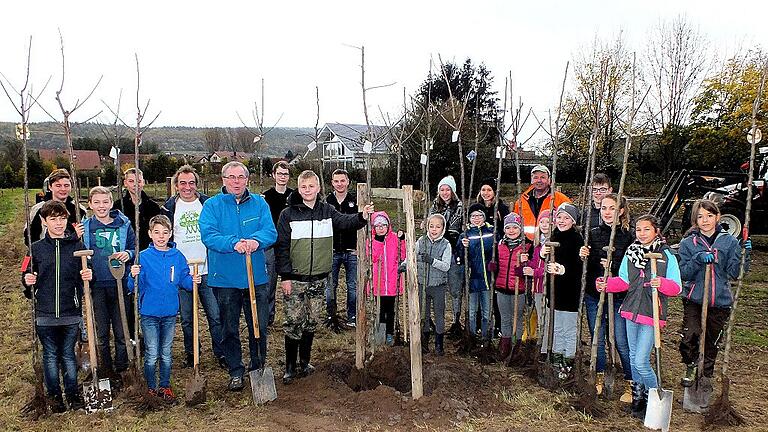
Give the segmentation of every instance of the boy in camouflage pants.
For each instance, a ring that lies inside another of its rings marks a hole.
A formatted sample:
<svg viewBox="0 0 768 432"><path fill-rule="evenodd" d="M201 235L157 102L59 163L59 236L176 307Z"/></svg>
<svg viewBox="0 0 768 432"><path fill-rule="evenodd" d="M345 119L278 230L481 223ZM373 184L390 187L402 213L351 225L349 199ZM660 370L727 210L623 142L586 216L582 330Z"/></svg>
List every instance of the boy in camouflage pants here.
<svg viewBox="0 0 768 432"><path fill-rule="evenodd" d="M281 287L283 291L286 365L283 383L288 384L298 377L308 376L315 368L309 363L314 333L324 307L324 283L332 267L333 229L359 229L365 227L367 218L373 211L373 205L365 206L363 212L355 214L342 214L325 202L318 200L319 178L312 170L305 170L298 177L298 191L288 197L288 206L280 215L277 226L277 241L275 245L275 268L281 278ZM300 362L297 368L297 354Z"/></svg>

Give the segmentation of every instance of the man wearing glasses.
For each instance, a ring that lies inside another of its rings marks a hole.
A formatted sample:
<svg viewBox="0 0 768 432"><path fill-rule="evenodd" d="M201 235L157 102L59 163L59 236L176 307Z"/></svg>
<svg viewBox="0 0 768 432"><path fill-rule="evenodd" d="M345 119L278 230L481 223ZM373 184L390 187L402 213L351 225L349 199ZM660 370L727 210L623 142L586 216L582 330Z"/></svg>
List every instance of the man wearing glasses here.
<svg viewBox="0 0 768 432"><path fill-rule="evenodd" d="M239 331L241 310L244 314L249 334L249 350L250 356L249 371L262 369L265 365L267 353L267 330L269 314L267 282L268 278L263 250L274 245L277 235L268 204L262 196L250 193L247 188L249 171L241 162L232 161L222 167L223 186L220 194L213 196L204 203L199 222L199 226L203 242L208 249L208 283L212 288L219 305L222 328L222 345L230 377L228 387L232 392L244 389L243 377L245 373L242 357ZM260 338L254 336L245 259L250 259L252 264Z"/></svg>
<svg viewBox="0 0 768 432"><path fill-rule="evenodd" d="M187 260L198 259L206 260L203 264L198 266L198 272L202 277L202 281L198 286L199 297L206 315L212 342L212 351L220 366L226 368L226 362L222 345L222 331L219 308L218 304L212 290L207 283L208 268L207 263L207 250L202 241L199 228L199 219L204 203L209 197L197 191L199 177L195 169L189 165L184 165L179 168L171 179L177 193L164 204L161 210L170 220L173 226L172 236L178 250L182 252ZM181 323L183 333L185 357L183 367L188 368L193 366L193 300L191 292L183 289L179 289L179 296ZM192 267L189 272L194 272Z"/></svg>
<svg viewBox="0 0 768 432"><path fill-rule="evenodd" d="M608 194L612 193L612 189L610 179L605 173L596 173L592 180L592 187L591 192L592 202L592 206L590 218L590 228L599 227L601 220L600 213L601 203L602 199ZM581 223L583 227L586 227L587 214L589 209L585 207L581 219Z"/></svg>
<svg viewBox="0 0 768 432"><path fill-rule="evenodd" d="M272 174L275 184L273 187L264 192L263 196L269 206L273 222L277 227L277 222L280 214L287 206L287 199L294 189L287 187L290 177L289 165L284 161L279 161L272 167ZM274 249L271 247L264 251L269 279L268 287L269 289L269 326L274 322L275 310L275 298L277 282L277 274L274 267L275 263Z"/></svg>

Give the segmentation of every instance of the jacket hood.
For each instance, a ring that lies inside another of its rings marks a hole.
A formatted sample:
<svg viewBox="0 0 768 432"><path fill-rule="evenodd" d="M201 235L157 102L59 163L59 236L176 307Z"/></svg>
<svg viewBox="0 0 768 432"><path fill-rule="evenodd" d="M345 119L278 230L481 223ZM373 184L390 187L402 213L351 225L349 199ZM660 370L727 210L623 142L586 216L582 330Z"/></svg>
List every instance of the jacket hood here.
<svg viewBox="0 0 768 432"><path fill-rule="evenodd" d="M427 218L427 225L425 228L425 233L427 237L428 238L429 238L428 231L428 223L429 219L433 218L437 218L441 219L443 228L442 229L439 234L437 238L433 239L429 239L434 242L438 241L444 237L447 228L446 225L447 223L445 218L442 214L438 213L434 213Z"/></svg>
<svg viewBox="0 0 768 432"><path fill-rule="evenodd" d="M391 232L392 229L391 224L391 220L387 213L384 211L377 211L373 213L372 213L369 218L369 223L372 229L374 227L374 223L378 218L382 218L382 217L386 219L388 227L387 229L387 233Z"/></svg>

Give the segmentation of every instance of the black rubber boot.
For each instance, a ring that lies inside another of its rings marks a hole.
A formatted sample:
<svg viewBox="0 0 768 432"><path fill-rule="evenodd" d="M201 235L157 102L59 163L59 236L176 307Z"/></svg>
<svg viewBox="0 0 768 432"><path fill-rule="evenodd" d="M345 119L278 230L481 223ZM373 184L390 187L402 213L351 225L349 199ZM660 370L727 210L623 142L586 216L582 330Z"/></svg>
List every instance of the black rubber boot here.
<svg viewBox="0 0 768 432"><path fill-rule="evenodd" d="M648 391L643 384L634 382L632 388L632 402L631 406L632 412L632 416L641 420L645 418L646 409L647 405L647 397Z"/></svg>
<svg viewBox="0 0 768 432"><path fill-rule="evenodd" d="M430 333L422 333L421 346L422 354L426 354L429 353L429 345Z"/></svg>
<svg viewBox="0 0 768 432"><path fill-rule="evenodd" d="M289 384L297 377L296 368L297 357L300 340L290 338L286 336L285 339L285 353L286 357L285 372L283 379L283 384Z"/></svg>
<svg viewBox="0 0 768 432"><path fill-rule="evenodd" d="M302 377L310 375L314 372L315 368L310 364L312 344L313 344L314 332L303 332L299 348L299 366L298 375Z"/></svg>
<svg viewBox="0 0 768 432"><path fill-rule="evenodd" d="M435 343L435 353L439 356L443 356L444 354L444 334L438 333L436 334Z"/></svg>

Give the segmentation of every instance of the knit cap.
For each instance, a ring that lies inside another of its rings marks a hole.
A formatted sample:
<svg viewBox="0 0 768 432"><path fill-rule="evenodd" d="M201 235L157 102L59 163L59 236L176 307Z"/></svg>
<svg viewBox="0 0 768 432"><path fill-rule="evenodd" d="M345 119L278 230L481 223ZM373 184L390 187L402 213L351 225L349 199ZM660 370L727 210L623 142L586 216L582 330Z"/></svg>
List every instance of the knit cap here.
<svg viewBox="0 0 768 432"><path fill-rule="evenodd" d="M468 215L471 217L473 213L479 212L483 215L484 221L486 216L483 205L479 203L475 203L471 205L470 206L468 210Z"/></svg>
<svg viewBox="0 0 768 432"><path fill-rule="evenodd" d="M571 217L575 224L579 224L579 212L578 208L574 205L570 203L566 202L561 204L557 209L556 215L563 213L567 214Z"/></svg>
<svg viewBox="0 0 768 432"><path fill-rule="evenodd" d="M437 186L438 194L439 192L441 185L445 185L449 186L451 190L455 193L456 193L456 182L453 176L449 175L441 179Z"/></svg>
<svg viewBox="0 0 768 432"><path fill-rule="evenodd" d="M551 215L551 211L548 209L544 210L541 210L537 219L537 226L541 221L543 219L552 219Z"/></svg>
<svg viewBox="0 0 768 432"><path fill-rule="evenodd" d="M483 179L480 185L481 189L483 185L489 185L495 194L497 190L497 180L493 178L489 177Z"/></svg>
<svg viewBox="0 0 768 432"><path fill-rule="evenodd" d="M511 225L516 226L521 229L522 229L522 224L523 222L521 216L516 213L512 212L511 211L504 219L504 228Z"/></svg>

